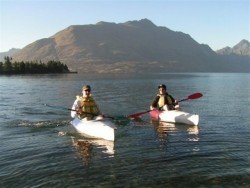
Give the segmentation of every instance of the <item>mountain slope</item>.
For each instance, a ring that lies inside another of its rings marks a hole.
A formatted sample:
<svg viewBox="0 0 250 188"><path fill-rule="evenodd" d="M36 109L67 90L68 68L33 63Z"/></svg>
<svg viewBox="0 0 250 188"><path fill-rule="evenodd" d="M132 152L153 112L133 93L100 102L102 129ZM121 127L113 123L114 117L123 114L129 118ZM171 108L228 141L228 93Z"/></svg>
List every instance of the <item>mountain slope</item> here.
<svg viewBox="0 0 250 188"><path fill-rule="evenodd" d="M57 33L53 36L49 38L39 40L27 46L14 55L14 60L40 60L44 61L51 60L59 60L66 64L71 68L80 72L108 73L155 72L187 72L195 71L204 72L233 71L231 70L240 71L249 68L247 64L240 67L231 63L227 63L222 57L217 55L209 46L198 43L187 34L173 31L165 27L158 27L146 18L139 21L131 21L118 24L114 23L100 22L94 25L77 25L71 26Z"/></svg>

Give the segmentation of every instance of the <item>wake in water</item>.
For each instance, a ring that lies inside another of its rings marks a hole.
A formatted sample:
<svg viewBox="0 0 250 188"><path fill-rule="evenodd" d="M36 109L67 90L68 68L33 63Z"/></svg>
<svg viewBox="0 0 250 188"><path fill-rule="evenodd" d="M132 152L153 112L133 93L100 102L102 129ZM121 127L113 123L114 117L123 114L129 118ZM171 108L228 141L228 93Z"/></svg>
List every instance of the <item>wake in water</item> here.
<svg viewBox="0 0 250 188"><path fill-rule="evenodd" d="M113 157L115 153L114 146L114 142L100 139L93 139L87 138L83 135L75 131L69 120L64 120L42 121L34 122L30 121L17 120L12 122L7 126L11 126L14 128L30 128L28 132L31 131L30 133L34 134L35 133L39 135L43 135L49 139L49 137L57 142L56 136L63 137L71 140L71 144L75 149L76 155L84 161L84 166L88 165L90 161L94 154L94 153L98 153L97 156L108 158ZM117 123L125 125L122 119L118 119ZM125 123L128 125L128 122Z"/></svg>
<svg viewBox="0 0 250 188"><path fill-rule="evenodd" d="M15 125L19 127L21 126L22 127L41 128L45 128L62 127L68 125L69 125L70 121L68 120L58 120L42 121L35 122L31 121L17 120L13 122L11 122L12 127L13 126L15 126Z"/></svg>
<svg viewBox="0 0 250 188"><path fill-rule="evenodd" d="M57 143L60 139L56 137L61 137L64 141L69 142L68 145L73 147L77 157L83 161L84 166L88 166L91 162L97 158L103 159L106 158L113 158L116 154L115 145L119 144L127 139L127 137L131 137L131 134L137 134L137 137L141 133L141 129L146 131L153 128L157 134L157 138L164 146L168 144L169 138L173 135L177 134L182 135L186 137L188 141L199 141L199 131L198 126L191 126L174 124L162 122L153 122L149 120L148 121L141 119L133 120L133 121L127 118L117 116L113 121L117 125L118 129L116 133L116 142L98 139L93 139L87 138L83 135L75 131L69 120L61 120L39 121L31 122L33 121L26 121L20 120L12 121L9 125L13 127L23 127L28 128L28 134L31 131L32 134L43 135L49 139L53 139Z"/></svg>

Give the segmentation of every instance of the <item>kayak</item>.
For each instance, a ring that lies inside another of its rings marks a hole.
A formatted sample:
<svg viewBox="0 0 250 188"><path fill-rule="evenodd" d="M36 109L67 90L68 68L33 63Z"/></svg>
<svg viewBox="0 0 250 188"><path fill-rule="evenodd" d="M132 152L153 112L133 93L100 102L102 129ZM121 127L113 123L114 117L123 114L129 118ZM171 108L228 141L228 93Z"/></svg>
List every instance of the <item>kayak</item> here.
<svg viewBox="0 0 250 188"><path fill-rule="evenodd" d="M150 114L151 118L157 120L165 122L174 123L178 123L190 125L198 125L199 121L199 115L195 114L191 114L186 112L175 110L165 111L153 110L149 112L151 113Z"/></svg>
<svg viewBox="0 0 250 188"><path fill-rule="evenodd" d="M79 118L74 118L71 122L71 123L76 130L78 132L89 138L97 138L113 141L115 140L115 130L117 129L115 125L110 121L106 119L100 120L88 120L84 119L80 120Z"/></svg>

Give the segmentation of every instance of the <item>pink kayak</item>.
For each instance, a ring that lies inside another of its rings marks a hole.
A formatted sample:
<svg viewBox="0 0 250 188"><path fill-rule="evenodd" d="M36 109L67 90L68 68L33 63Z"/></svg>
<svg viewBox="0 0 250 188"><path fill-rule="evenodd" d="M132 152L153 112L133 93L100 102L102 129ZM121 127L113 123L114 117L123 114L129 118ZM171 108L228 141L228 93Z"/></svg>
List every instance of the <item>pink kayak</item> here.
<svg viewBox="0 0 250 188"><path fill-rule="evenodd" d="M151 118L156 120L173 123L179 123L191 125L198 125L199 121L199 115L195 114L192 114L181 111L174 110L168 111L153 110L149 112L151 113L150 114Z"/></svg>

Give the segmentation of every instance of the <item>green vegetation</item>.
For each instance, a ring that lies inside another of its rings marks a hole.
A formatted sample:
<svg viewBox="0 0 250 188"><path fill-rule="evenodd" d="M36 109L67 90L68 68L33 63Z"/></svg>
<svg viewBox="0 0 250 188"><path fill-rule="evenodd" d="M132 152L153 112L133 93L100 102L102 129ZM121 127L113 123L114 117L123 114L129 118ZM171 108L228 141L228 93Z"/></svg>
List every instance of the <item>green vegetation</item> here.
<svg viewBox="0 0 250 188"><path fill-rule="evenodd" d="M4 58L4 62L0 62L0 74L36 74L55 73L68 73L70 72L67 66L68 65L63 64L59 61L48 61L47 64L41 62L25 61L27 62L20 61L22 62L12 62L12 58L7 56L5 57Z"/></svg>

